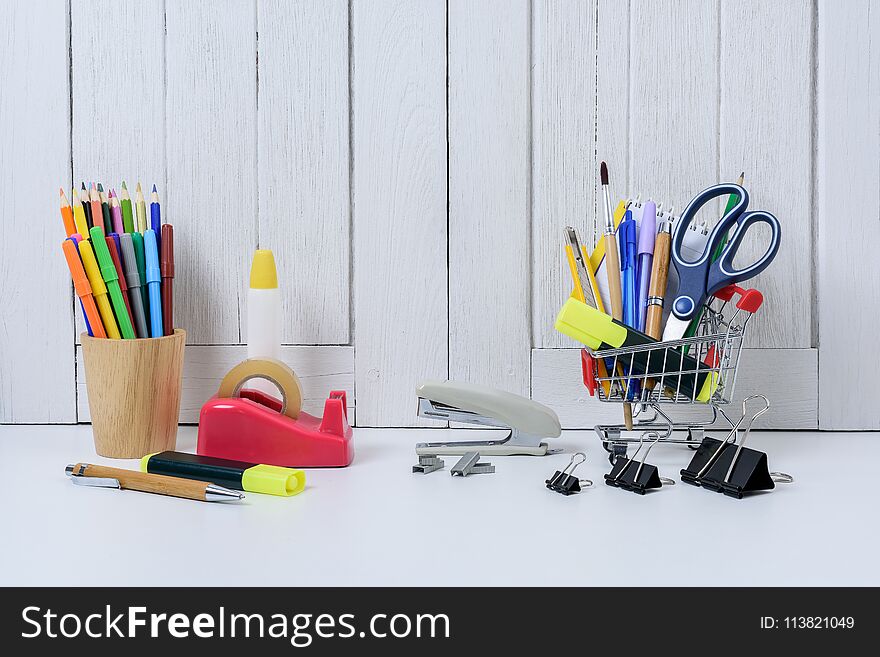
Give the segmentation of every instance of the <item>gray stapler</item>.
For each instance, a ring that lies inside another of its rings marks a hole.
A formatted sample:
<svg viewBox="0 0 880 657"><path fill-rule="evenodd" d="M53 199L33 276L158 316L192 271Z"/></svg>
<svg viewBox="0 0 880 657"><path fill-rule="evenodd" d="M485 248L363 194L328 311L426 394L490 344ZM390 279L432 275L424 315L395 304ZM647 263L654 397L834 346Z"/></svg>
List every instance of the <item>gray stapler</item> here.
<svg viewBox="0 0 880 657"><path fill-rule="evenodd" d="M452 382L428 381L417 387L418 403L418 415L425 418L461 422L496 428L509 428L510 432L507 437L497 440L420 443L416 444L416 453L420 455L463 455L469 452L477 452L482 455L526 455L541 456L559 450L549 450L543 439L558 437L562 431L557 415L549 408L539 403L509 392L473 384Z"/></svg>

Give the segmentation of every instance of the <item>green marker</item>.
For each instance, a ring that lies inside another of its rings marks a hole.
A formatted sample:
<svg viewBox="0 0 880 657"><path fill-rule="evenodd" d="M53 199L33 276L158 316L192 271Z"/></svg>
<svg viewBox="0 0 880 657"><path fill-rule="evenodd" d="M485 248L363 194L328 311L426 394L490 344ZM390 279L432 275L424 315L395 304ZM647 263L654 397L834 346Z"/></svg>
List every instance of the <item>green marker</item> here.
<svg viewBox="0 0 880 657"><path fill-rule="evenodd" d="M122 181L122 186L120 197L120 201L123 220L124 232L131 233L135 232L131 200L125 181Z"/></svg>
<svg viewBox="0 0 880 657"><path fill-rule="evenodd" d="M98 263L102 278L106 284L120 330L123 339L135 339L135 335L118 280L118 274L106 243L103 228L95 226L90 229L91 240Z"/></svg>
<svg viewBox="0 0 880 657"><path fill-rule="evenodd" d="M145 313L146 326L150 326L150 321L148 287L146 284L146 264L145 249L143 235L136 231L132 231L131 235L139 277L142 283L140 290Z"/></svg>

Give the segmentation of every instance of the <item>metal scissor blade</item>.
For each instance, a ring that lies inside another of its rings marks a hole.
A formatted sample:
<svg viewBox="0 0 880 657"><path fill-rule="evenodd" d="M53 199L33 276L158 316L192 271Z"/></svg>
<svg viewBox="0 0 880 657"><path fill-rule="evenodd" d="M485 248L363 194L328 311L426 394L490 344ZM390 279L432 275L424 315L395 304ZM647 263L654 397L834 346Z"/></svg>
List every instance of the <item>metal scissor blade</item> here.
<svg viewBox="0 0 880 657"><path fill-rule="evenodd" d="M566 228L566 232L573 254L578 278L580 282L584 297L584 302L594 308L598 308L585 261L576 230L570 226Z"/></svg>
<svg viewBox="0 0 880 657"><path fill-rule="evenodd" d="M662 340L664 341L677 340L683 337L690 323L690 320L681 320L670 313L663 333Z"/></svg>

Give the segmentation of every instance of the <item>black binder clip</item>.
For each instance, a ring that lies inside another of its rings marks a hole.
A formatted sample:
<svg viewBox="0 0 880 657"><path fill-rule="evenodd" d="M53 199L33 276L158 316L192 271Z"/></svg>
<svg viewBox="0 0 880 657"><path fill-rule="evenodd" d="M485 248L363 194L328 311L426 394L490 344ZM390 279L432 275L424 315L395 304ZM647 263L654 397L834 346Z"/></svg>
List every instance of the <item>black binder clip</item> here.
<svg viewBox="0 0 880 657"><path fill-rule="evenodd" d="M646 463L647 456L660 439L660 435L655 432L643 432L640 437L638 447L631 458L622 457L617 459L610 473L604 475L605 483L610 486L616 487L643 495L649 490L659 488L663 485L671 485L676 483L672 480L660 477L657 467ZM646 436L654 436L654 440L649 444L642 461L636 461L636 457L643 447Z"/></svg>
<svg viewBox="0 0 880 657"><path fill-rule="evenodd" d="M573 473L577 466L586 461L586 455L581 452L573 454L568 465L561 471L556 471L552 477L545 481L546 487L551 490L567 496L581 491L581 485L588 487L593 485L593 482L589 480L580 480L574 477Z"/></svg>
<svg viewBox="0 0 880 657"><path fill-rule="evenodd" d="M769 472L767 454L744 446L755 420L770 409L770 401L762 395L753 395L743 399L742 416L723 441L707 437L703 441L688 466L680 472L682 481L733 497L741 499L745 493L774 489L776 483L793 483L793 477L785 473ZM742 441L738 441L738 430L746 419L746 411L748 402L753 399L762 399L765 405L750 417L745 427Z"/></svg>

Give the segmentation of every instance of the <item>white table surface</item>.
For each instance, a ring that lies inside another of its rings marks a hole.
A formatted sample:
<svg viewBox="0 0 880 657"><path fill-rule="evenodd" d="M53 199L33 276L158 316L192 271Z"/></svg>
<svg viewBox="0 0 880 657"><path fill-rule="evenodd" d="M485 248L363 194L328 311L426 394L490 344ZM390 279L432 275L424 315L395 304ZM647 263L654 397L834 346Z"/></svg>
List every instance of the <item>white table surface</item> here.
<svg viewBox="0 0 880 657"><path fill-rule="evenodd" d="M576 472L597 484L570 498L546 490L544 480L569 461L569 453L545 457L495 457L496 473L460 478L448 474L455 457L447 457L445 470L426 475L411 474L415 442L455 437L474 439L499 433L491 431L355 429L356 459L348 469L308 470L306 491L292 499L251 494L240 504L211 504L142 493L72 486L64 474L64 465L80 461L136 468L137 461L115 461L95 456L89 426L1 426L0 455L3 465L3 532L0 536L0 585L862 585L880 585L877 470L880 435L868 433L752 433L749 446L769 452L771 469L793 473L796 482L740 501L679 483L643 497L603 485L601 476L610 469L605 453L592 432L567 432L553 443L569 452L586 449L588 460ZM693 453L682 446L656 447L650 458L664 476L675 478ZM196 428L181 427L177 449L194 452Z"/></svg>

